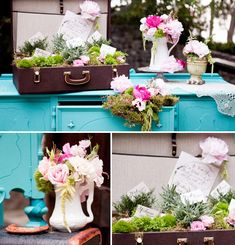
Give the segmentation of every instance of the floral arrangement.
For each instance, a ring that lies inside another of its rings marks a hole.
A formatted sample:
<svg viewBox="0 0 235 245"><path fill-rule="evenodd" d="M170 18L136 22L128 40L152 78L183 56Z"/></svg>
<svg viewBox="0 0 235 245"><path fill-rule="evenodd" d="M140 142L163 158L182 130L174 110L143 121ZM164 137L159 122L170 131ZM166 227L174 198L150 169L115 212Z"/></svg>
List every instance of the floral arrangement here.
<svg viewBox="0 0 235 245"><path fill-rule="evenodd" d="M15 54L14 62L18 68L46 67L66 66L70 65L78 67L78 66L95 65L117 65L125 63L127 54L120 51L115 51L110 53L104 52L101 50L102 45L111 45L111 41L104 39L100 33L96 30L89 38L85 41L79 39L75 41L73 40L65 40L64 35L60 33L55 35L50 44L42 33L36 33L33 37L26 41L20 49L20 53ZM87 0L80 4L81 12L81 17L90 21L96 23L96 28L97 30L97 21L101 13L99 4L93 1ZM49 47L49 51L45 50ZM41 51L38 54L37 50Z"/></svg>
<svg viewBox="0 0 235 245"><path fill-rule="evenodd" d="M162 188L162 192L160 194L160 198L155 200L150 207L155 208L160 212L159 216L153 217L135 217L135 210L125 196L123 196L118 204L114 203L114 207L118 213L122 212L123 216L119 215L120 218L114 219L113 227L113 232L128 232L169 231L169 230L176 231L188 230L193 231L201 231L213 229L233 229L235 226L235 209L230 207L230 203L235 197L235 191L231 189L223 193L217 190L218 195L209 195L206 202L204 201L193 203L187 201L183 202L179 193L178 193L175 185L167 186ZM228 161L228 145L223 140L213 137L209 137L199 143L202 150L202 159L205 164L214 164L218 166ZM135 207L139 204L137 200L135 203ZM152 201L154 196L150 196Z"/></svg>
<svg viewBox="0 0 235 245"><path fill-rule="evenodd" d="M107 97L107 101L103 103L103 107L110 110L112 114L123 118L126 120L126 125L131 127L135 126L140 123L142 131L150 131L152 126L152 120L157 124L159 123L159 119L158 114L161 110L162 106L172 106L176 104L179 98L169 95L165 87L165 84L162 79L156 79L151 81L146 85L140 85L134 86L132 82L126 76L122 75L113 79L111 83L111 88L118 94L112 95Z"/></svg>
<svg viewBox="0 0 235 245"><path fill-rule="evenodd" d="M209 48L207 44L200 41L196 40L191 37L190 36L189 40L185 46L183 50L183 53L188 59L193 60L197 59L204 60L208 61L211 65L212 64L214 63L213 59L211 55L211 50L210 52Z"/></svg>
<svg viewBox="0 0 235 245"><path fill-rule="evenodd" d="M79 184L85 186L89 182L94 182L98 188L101 186L104 180L103 175L103 161L99 159L98 152L99 145L92 148L90 140L81 140L78 145L72 145L71 147L69 143L64 145L62 151L58 149L54 146L50 152L47 148L47 156L44 156L42 160L39 163L38 168L35 173L35 177L36 183L38 190L47 193L55 190L61 193L61 209L64 210L65 202L70 200L73 196L75 192L76 185ZM86 199L86 191L82 192L84 193L80 193L80 198L83 203ZM64 224L67 229L66 219L64 219ZM88 155L88 148L90 148L90 152Z"/></svg>
<svg viewBox="0 0 235 245"><path fill-rule="evenodd" d="M164 14L160 16L154 15L150 15L141 19L140 31L142 32L143 40L145 41L149 41L153 42L157 40L155 39L166 37L168 41L169 42L173 43L177 43L181 34L183 30L183 26L181 22L180 22L171 15L168 15Z"/></svg>

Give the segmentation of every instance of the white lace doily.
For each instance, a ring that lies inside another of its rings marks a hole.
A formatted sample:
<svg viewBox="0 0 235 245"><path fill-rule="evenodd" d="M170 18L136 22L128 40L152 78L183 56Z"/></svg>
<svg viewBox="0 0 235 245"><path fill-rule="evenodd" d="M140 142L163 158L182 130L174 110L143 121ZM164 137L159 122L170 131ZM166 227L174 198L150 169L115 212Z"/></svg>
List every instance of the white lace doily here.
<svg viewBox="0 0 235 245"><path fill-rule="evenodd" d="M227 83L206 83L202 85L192 85L180 82L166 82L166 87L170 92L175 89L181 89L182 91L189 92L195 94L199 97L205 96L209 96L213 98L215 101L217 105L218 111L223 114L231 116L235 116L235 85Z"/></svg>

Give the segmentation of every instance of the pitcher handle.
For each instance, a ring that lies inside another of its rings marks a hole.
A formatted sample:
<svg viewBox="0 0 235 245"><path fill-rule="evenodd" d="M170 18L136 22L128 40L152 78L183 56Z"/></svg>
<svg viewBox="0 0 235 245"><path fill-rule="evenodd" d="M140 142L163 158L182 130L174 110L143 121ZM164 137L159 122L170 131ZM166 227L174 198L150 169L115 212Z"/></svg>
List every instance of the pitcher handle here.
<svg viewBox="0 0 235 245"><path fill-rule="evenodd" d="M93 181L88 184L89 195L87 201L87 211L89 216L87 217L93 220L93 216L94 218L91 208L91 206L93 202L94 196L94 183Z"/></svg>
<svg viewBox="0 0 235 245"><path fill-rule="evenodd" d="M176 42L175 42L169 50L168 52L169 56L174 47L178 44L179 40L179 36Z"/></svg>

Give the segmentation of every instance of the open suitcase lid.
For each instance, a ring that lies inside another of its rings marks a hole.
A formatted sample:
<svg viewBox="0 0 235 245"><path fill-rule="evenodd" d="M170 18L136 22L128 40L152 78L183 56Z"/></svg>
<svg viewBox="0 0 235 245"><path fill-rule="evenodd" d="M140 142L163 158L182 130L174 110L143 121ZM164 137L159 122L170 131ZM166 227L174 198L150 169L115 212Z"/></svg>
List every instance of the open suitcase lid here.
<svg viewBox="0 0 235 245"><path fill-rule="evenodd" d="M57 32L66 11L69 10L75 13L81 13L80 4L84 1L80 0L40 0L42 1L34 0L12 0L13 36L13 49L15 50L36 33L40 32L50 40ZM98 21L98 24L100 28L99 31L104 38L108 38L109 20L110 16L109 12L110 6L110 0L97 0L96 2L98 3L101 9L101 15Z"/></svg>

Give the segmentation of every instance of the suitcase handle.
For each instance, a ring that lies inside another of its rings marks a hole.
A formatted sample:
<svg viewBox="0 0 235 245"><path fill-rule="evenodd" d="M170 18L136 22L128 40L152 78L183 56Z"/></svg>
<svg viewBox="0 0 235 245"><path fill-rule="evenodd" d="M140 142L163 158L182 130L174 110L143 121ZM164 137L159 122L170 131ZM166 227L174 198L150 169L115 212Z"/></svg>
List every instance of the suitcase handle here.
<svg viewBox="0 0 235 245"><path fill-rule="evenodd" d="M85 84L89 82L91 78L90 73L90 71L84 71L82 72L83 78L79 79L71 79L70 77L71 73L70 71L66 71L65 73L64 71L64 79L67 84L72 85L81 85Z"/></svg>

